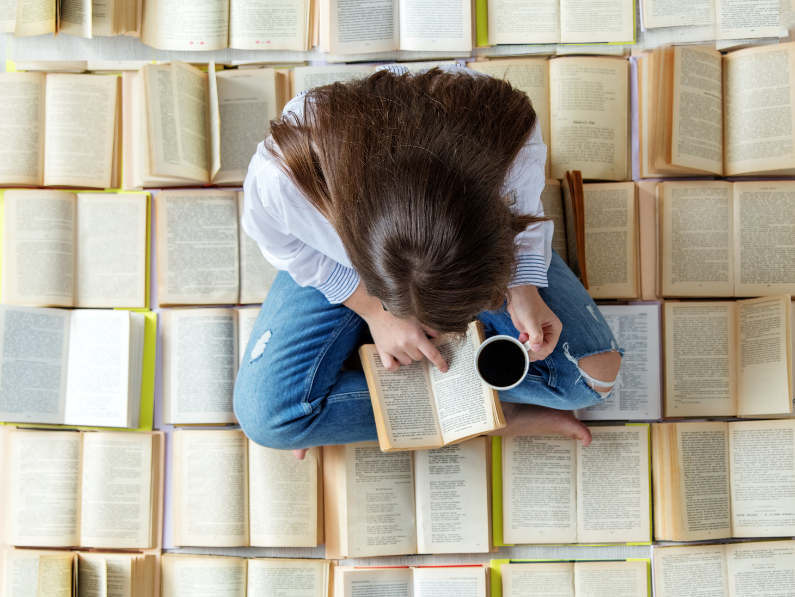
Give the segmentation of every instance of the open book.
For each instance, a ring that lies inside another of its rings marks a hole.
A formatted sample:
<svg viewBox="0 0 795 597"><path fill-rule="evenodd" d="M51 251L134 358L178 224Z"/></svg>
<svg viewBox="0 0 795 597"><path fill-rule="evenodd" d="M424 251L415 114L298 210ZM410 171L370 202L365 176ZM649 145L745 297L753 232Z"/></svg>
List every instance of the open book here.
<svg viewBox="0 0 795 597"><path fill-rule="evenodd" d="M578 441L559 436L501 437L502 477L502 521L495 507L495 528L502 529L502 544L615 543L647 542L651 540L649 445L649 425L632 424L624 426L591 427L593 442L586 448Z"/></svg>
<svg viewBox="0 0 795 597"><path fill-rule="evenodd" d="M658 48L638 61L641 169L641 177L687 176L713 174L728 176L747 175L791 175L795 173L795 131L795 71L791 66L795 61L795 42L777 45L752 47L722 55L713 48L698 46L682 46ZM763 88L765 100L761 103L759 94Z"/></svg>
<svg viewBox="0 0 795 597"><path fill-rule="evenodd" d="M715 181L661 182L657 187L659 205L660 283L662 297L745 297L776 293L795 294L795 269L791 253L795 240L795 212L791 207L795 200L795 181L734 182Z"/></svg>
<svg viewBox="0 0 795 597"><path fill-rule="evenodd" d="M791 580L795 575L795 540L720 544L706 544L687 546L675 546L655 547L653 552L655 575L655 597L680 597L684 595L708 595L716 597L771 597L792 586Z"/></svg>
<svg viewBox="0 0 795 597"><path fill-rule="evenodd" d="M21 549L10 549L2 552L0 567L0 593L5 597L53 596L64 597L102 596L115 597L132 596L156 596L157 558L156 554L129 554L114 552L80 552Z"/></svg>
<svg viewBox="0 0 795 597"><path fill-rule="evenodd" d="M201 184L238 185L242 183L257 145L269 135L269 121L280 115L289 91L287 72L270 69L255 69L216 71L214 63L204 72L186 63L174 61L169 64L147 64L138 72L123 72L124 122L124 188L191 186Z"/></svg>
<svg viewBox="0 0 795 597"><path fill-rule="evenodd" d="M287 559L249 558L166 553L161 559L162 571L162 586L161 597L196 597L200 595L231 597L260 597L274 595L309 597L329 597L333 563L327 560L309 559Z"/></svg>
<svg viewBox="0 0 795 597"><path fill-rule="evenodd" d="M713 26L713 33L702 39L727 40L744 40L748 39L779 36L779 5L773 2L757 2L753 0L700 0L696 2L688 2L684 0L644 0L641 4L644 25L647 29L666 27L691 26Z"/></svg>
<svg viewBox="0 0 795 597"><path fill-rule="evenodd" d="M631 179L631 128L629 124L629 66L626 58L567 56L548 60L540 58L479 61L467 63L470 68L506 80L529 96L537 113L543 139L549 149L547 177L562 180L566 171L580 170L585 180L625 181ZM527 7L534 12L536 7Z"/></svg>
<svg viewBox="0 0 795 597"><path fill-rule="evenodd" d="M180 546L236 547L241 546L294 547L313 547L324 544L323 521L323 485L321 479L321 452L319 448L311 448L303 461L297 460L290 451L265 448L247 439L242 430L175 430L174 435L172 479L173 495L172 515L174 545Z"/></svg>
<svg viewBox="0 0 795 597"><path fill-rule="evenodd" d="M716 539L756 537L779 537L795 535L795 419L770 421L699 422L659 423L652 426L654 486L654 527L656 540L693 541Z"/></svg>
<svg viewBox="0 0 795 597"><path fill-rule="evenodd" d="M3 109L0 115L0 135L4 140L0 153L0 186L48 186L94 188L117 188L119 181L118 163L121 150L121 95L119 91L119 78L115 76L81 74L5 73L0 75L0 86L3 96ZM36 3L23 3L31 7Z"/></svg>
<svg viewBox="0 0 795 597"><path fill-rule="evenodd" d="M444 597L448 596L485 597L489 594L489 565L470 564L449 566L389 567L384 568L368 567L338 566L334 570L334 597L358 597L367 595L380 596Z"/></svg>
<svg viewBox="0 0 795 597"><path fill-rule="evenodd" d="M216 308L212 309L176 309L162 313L163 361L163 422L167 424L233 424L237 422L233 409L233 393L238 367L245 356L249 338L259 312L258 308L245 309Z"/></svg>
<svg viewBox="0 0 795 597"><path fill-rule="evenodd" d="M505 423L497 391L489 387L480 379L475 366L475 355L479 346L485 339L482 326L479 322L471 322L464 341L442 337L432 340L450 368L443 374L426 358L408 365L401 365L397 372L390 372L384 367L375 345L363 345L359 351L372 401L380 445L383 451L422 449L437 447L457 442L504 427Z"/></svg>
<svg viewBox="0 0 795 597"><path fill-rule="evenodd" d="M619 346L625 350L621 363L620 374L621 381L607 398L592 406L575 411L576 416L582 420L657 420L662 418L661 325L661 308L659 304L637 305L599 305L599 310L609 326Z"/></svg>
<svg viewBox="0 0 795 597"><path fill-rule="evenodd" d="M186 51L215 50L230 48L245 50L280 50L307 51L311 49L310 23L311 19L310 0L215 0L199 3L189 0L145 0L144 5L141 42L160 50Z"/></svg>
<svg viewBox="0 0 795 597"><path fill-rule="evenodd" d="M240 227L243 209L243 192L195 189L186 191L162 191L155 196L158 285L158 301L160 306L216 304L262 303L277 273L265 258L256 243Z"/></svg>
<svg viewBox="0 0 795 597"><path fill-rule="evenodd" d="M144 308L148 306L147 283L149 196L143 193L70 193L59 191L8 190L3 193L2 303L35 306Z"/></svg>
<svg viewBox="0 0 795 597"><path fill-rule="evenodd" d="M635 43L635 0L610 0L602 2L572 3L562 0L546 0L530 3L518 3L511 0L488 0L488 41L490 45L505 44L548 44Z"/></svg>
<svg viewBox="0 0 795 597"><path fill-rule="evenodd" d="M2 474L4 541L7 545L43 547L86 547L112 549L159 549L161 545L162 509L163 432L87 432L23 430L5 426L0 432L3 445Z"/></svg>
<svg viewBox="0 0 795 597"><path fill-rule="evenodd" d="M490 507L491 503L490 478L490 438L480 437L467 442L436 449L387 453L382 452L376 442L369 442L323 447L326 533L326 556L333 559L426 553L485 553L491 551Z"/></svg>
<svg viewBox="0 0 795 597"><path fill-rule="evenodd" d="M142 388L145 318L143 314L122 310L68 310L0 305L0 421L13 422L132 428L138 428Z"/></svg>
<svg viewBox="0 0 795 597"><path fill-rule="evenodd" d="M395 51L399 50L424 51L471 52L476 42L475 2L471 0L384 0L376 3L363 0L318 0L320 11L320 50L332 54L353 54Z"/></svg>
<svg viewBox="0 0 795 597"><path fill-rule="evenodd" d="M502 581L501 595L492 592L491 597L532 597L536 596L573 597L597 597L601 595L616 597L650 597L650 582L648 561L636 560L634 561L585 561L563 562L541 562L525 563L511 561L500 566L500 573Z"/></svg>
<svg viewBox="0 0 795 597"><path fill-rule="evenodd" d="M5 31L14 33L15 37L33 36L51 33L55 34L64 33L85 38L96 36L111 36L129 34L137 37L140 31L140 13L142 0L85 0L81 1L67 0L8 0L16 6L15 20L10 22Z"/></svg>
<svg viewBox="0 0 795 597"><path fill-rule="evenodd" d="M733 302L665 302L665 417L708 417L786 415L792 413L793 384L792 369L792 304L790 295L775 295Z"/></svg>

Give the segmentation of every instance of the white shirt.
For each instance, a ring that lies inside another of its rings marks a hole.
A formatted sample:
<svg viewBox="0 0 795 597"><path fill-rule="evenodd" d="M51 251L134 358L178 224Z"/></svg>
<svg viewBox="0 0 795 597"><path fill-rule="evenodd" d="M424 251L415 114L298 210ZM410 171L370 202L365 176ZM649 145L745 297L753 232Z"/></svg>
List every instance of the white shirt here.
<svg viewBox="0 0 795 597"><path fill-rule="evenodd" d="M297 187L277 165L265 148L273 142L272 136L259 144L250 164L244 184L244 210L241 227L259 246L266 259L277 269L287 271L299 285L315 287L333 304L342 303L356 290L360 280L352 266L339 236L325 217L310 204ZM536 126L508 172L504 189L505 194L515 192L515 200L511 208L514 213L544 215L540 197L545 185L545 164L547 149L541 138L540 127ZM509 286L530 285L547 287L547 272L551 259L552 221L534 223L516 237L518 257L517 271ZM286 104L284 114L292 112L302 118L305 98L298 96ZM474 76L489 76L461 66L446 66L441 69L464 71ZM403 68L390 65L388 69L399 74Z"/></svg>

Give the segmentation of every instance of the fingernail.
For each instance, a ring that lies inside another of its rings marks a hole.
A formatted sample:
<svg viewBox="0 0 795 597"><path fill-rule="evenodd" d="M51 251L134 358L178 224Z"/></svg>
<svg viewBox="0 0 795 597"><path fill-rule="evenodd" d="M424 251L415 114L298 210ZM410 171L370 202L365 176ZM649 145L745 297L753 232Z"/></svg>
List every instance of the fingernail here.
<svg viewBox="0 0 795 597"><path fill-rule="evenodd" d="M440 369L440 371L444 373L448 371L448 367L446 366Z"/></svg>
<svg viewBox="0 0 795 597"><path fill-rule="evenodd" d="M535 344L531 346L532 350L536 352L540 350L542 346L542 344Z"/></svg>

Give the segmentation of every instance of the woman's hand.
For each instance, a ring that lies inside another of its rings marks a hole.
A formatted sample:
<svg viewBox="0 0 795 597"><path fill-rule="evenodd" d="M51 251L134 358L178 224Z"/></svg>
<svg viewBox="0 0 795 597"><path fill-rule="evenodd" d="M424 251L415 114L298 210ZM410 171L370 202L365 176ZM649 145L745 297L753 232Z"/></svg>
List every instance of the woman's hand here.
<svg viewBox="0 0 795 597"><path fill-rule="evenodd" d="M514 325L520 333L519 341L523 343L529 341L532 349L529 353L530 362L544 359L552 353L558 341L562 328L562 324L558 318L546 304L540 296L535 286L518 286L508 289L508 310Z"/></svg>
<svg viewBox="0 0 795 597"><path fill-rule="evenodd" d="M447 372L447 365L440 353L427 337L425 330L415 323L397 319L383 308L381 301L367 294L364 285L360 283L355 292L343 303L358 314L367 322L384 367L390 371L397 371L400 365L409 365L426 357L442 372ZM428 330L430 336L436 336L435 332Z"/></svg>

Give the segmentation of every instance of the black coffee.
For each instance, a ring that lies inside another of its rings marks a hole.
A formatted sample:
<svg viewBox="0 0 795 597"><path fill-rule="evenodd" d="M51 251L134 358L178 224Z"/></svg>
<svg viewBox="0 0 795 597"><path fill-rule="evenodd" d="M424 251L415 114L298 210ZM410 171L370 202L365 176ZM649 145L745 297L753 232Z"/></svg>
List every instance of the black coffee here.
<svg viewBox="0 0 795 597"><path fill-rule="evenodd" d="M508 340L495 340L485 346L479 354L477 364L478 370L483 379L489 384L496 387L509 387L522 379L525 369L526 354L523 348Z"/></svg>

